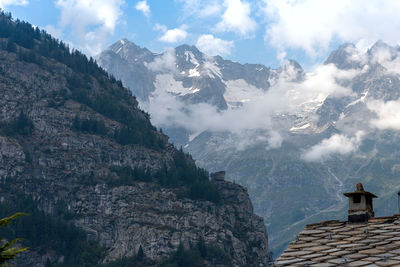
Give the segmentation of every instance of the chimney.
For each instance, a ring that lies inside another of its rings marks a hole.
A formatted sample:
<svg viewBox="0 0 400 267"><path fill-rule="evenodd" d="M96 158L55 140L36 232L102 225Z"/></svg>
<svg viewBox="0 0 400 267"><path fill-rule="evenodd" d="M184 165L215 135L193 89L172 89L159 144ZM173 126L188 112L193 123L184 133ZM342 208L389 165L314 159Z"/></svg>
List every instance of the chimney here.
<svg viewBox="0 0 400 267"><path fill-rule="evenodd" d="M225 171L221 171L213 173L210 175L212 180L217 181L224 181L225 179Z"/></svg>
<svg viewBox="0 0 400 267"><path fill-rule="evenodd" d="M356 186L356 191L348 193L344 193L345 196L349 198L348 223L363 223L367 222L370 218L374 217L373 204L373 198L377 198L377 196L369 192L365 191L362 184L358 183Z"/></svg>

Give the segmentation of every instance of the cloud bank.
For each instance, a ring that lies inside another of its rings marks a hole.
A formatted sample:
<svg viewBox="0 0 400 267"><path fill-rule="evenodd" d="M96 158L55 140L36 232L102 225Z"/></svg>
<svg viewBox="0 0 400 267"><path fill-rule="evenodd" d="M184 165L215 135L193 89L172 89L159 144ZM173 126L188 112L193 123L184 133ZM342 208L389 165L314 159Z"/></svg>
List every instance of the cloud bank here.
<svg viewBox="0 0 400 267"><path fill-rule="evenodd" d="M381 100L376 100L372 101L368 101L367 105L369 109L377 114L378 118L371 119L370 124L372 126L382 130L390 129L395 130L400 130L400 100L393 101L389 101L385 102Z"/></svg>
<svg viewBox="0 0 400 267"><path fill-rule="evenodd" d="M175 49L173 48L167 48L164 52L161 57L156 58L154 61L146 64L146 67L151 70L155 72L171 73L175 73L176 71L176 64Z"/></svg>
<svg viewBox="0 0 400 267"><path fill-rule="evenodd" d="M151 12L149 5L147 4L147 0L143 0L145 1L140 1L136 4L135 9L141 12L147 17L149 17Z"/></svg>
<svg viewBox="0 0 400 267"><path fill-rule="evenodd" d="M5 8L7 6L16 5L20 6L24 6L29 4L29 1L27 0L0 0L0 8Z"/></svg>
<svg viewBox="0 0 400 267"><path fill-rule="evenodd" d="M61 31L65 34L66 33L73 44L92 55L100 53L109 42L109 38L113 35L115 28L123 14L122 7L126 2L123 0L88 0L84 1L76 0L56 0L56 7L61 10L61 17L59 23L59 29L53 28L54 32ZM50 25L46 27L50 30Z"/></svg>
<svg viewBox="0 0 400 267"><path fill-rule="evenodd" d="M186 30L188 26L184 25L183 25L179 28L169 29L169 31L165 25L156 24L154 28L156 30L162 31L163 35L159 38L160 41L168 43L174 43L181 42L185 40L188 34Z"/></svg>
<svg viewBox="0 0 400 267"><path fill-rule="evenodd" d="M198 18L205 18L214 16L219 15L222 11L223 7L221 1L217 0L177 0L177 1L182 3L183 5L183 13L185 17L190 17L194 16Z"/></svg>
<svg viewBox="0 0 400 267"><path fill-rule="evenodd" d="M297 73L291 63L287 64L278 78L271 82L272 86L266 91L247 85L243 80L243 86L257 90L256 94L239 108L232 108L221 112L215 107L206 103L192 104L185 102L175 95L168 93L172 86L184 90L179 79L174 86L169 82L174 75L180 75L177 70L174 49L169 49L163 55L147 65L148 68L159 73L159 82L156 82L156 90L150 98L150 102L143 106L151 115L153 123L159 127L181 127L187 130L192 134L196 134L206 131L217 133L222 132L228 133L242 140L248 140L247 145L264 140L268 149L279 147L285 137L280 134L294 127L285 118L289 116L305 116L304 120L312 121L316 120L314 112L328 96L337 97L353 94L352 90L341 85L337 81L349 80L359 74L363 70L340 70L331 64L318 67L315 72L306 74L301 83L295 80ZM205 66L214 66L211 56ZM170 75L168 79L164 79L166 75Z"/></svg>
<svg viewBox="0 0 400 267"><path fill-rule="evenodd" d="M333 42L352 42L354 43L363 42L369 45L378 40L383 40L392 44L397 44L400 40L397 32L400 26L400 16L397 15L400 8L400 1L394 0L371 1L355 0L350 1L346 0L327 1L315 0L301 0L297 1L287 0L264 0L265 6L265 15L268 21L266 28L265 40L282 51L290 48L301 49L305 51L310 55L319 55L327 51Z"/></svg>
<svg viewBox="0 0 400 267"><path fill-rule="evenodd" d="M221 20L216 26L215 30L224 32L225 31L231 31L236 33L243 37L248 37L252 35L257 28L257 24L251 16L251 8L250 3L240 0L225 0L223 5L226 9L222 16Z"/></svg>
<svg viewBox="0 0 400 267"><path fill-rule="evenodd" d="M197 48L207 55L214 56L218 55L222 56L224 55L228 55L231 53L231 49L235 46L233 41L228 41L217 38L210 34L204 34L206 35L201 35L198 39L196 44Z"/></svg>
<svg viewBox="0 0 400 267"><path fill-rule="evenodd" d="M359 131L352 137L348 137L344 135L340 134L333 134L330 138L322 140L321 142L311 147L311 149L303 154L303 159L307 161L323 161L328 159L334 154L346 155L351 153L358 149L361 143L363 137L365 133L363 131Z"/></svg>

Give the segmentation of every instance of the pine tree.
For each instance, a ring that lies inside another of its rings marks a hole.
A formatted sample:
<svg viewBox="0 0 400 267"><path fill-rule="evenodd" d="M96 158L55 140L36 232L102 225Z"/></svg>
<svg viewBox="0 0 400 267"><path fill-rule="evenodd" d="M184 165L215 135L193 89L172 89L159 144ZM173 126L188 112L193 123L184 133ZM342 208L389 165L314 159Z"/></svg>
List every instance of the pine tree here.
<svg viewBox="0 0 400 267"><path fill-rule="evenodd" d="M0 266L4 266L5 263L10 260L14 259L18 254L23 252L27 250L29 248L19 247L14 247L14 245L21 239L15 239L7 242L2 240L4 239L0 237ZM22 215L26 215L28 214L21 213L17 213L13 215L12 216L1 219L0 220L0 229L8 225L15 219Z"/></svg>
<svg viewBox="0 0 400 267"><path fill-rule="evenodd" d="M142 246L140 244L139 250L138 248L137 259L138 261L142 261L144 258L144 254Z"/></svg>

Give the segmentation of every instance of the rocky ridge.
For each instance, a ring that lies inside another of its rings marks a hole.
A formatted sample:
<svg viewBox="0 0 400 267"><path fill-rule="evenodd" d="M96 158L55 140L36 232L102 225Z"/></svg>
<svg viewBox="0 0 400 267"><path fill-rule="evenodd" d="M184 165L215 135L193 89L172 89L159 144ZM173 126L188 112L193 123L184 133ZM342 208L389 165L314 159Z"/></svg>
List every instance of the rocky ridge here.
<svg viewBox="0 0 400 267"><path fill-rule="evenodd" d="M286 68L290 67L294 69L296 79L302 79L304 72L300 65L294 61L289 61L287 65L277 69L272 69L261 64L242 64L224 59L219 56L209 56L198 50L195 46L183 45L165 51L161 53L154 53L145 48L140 47L126 39L122 39L112 45L97 56L99 64L117 77L142 101L146 101L158 90L165 90L180 97L183 101L190 103L208 103L215 106L221 110L240 107L246 101L249 96L259 95L268 90L270 86Z"/></svg>
<svg viewBox="0 0 400 267"><path fill-rule="evenodd" d="M56 218L60 212L69 214L69 221L84 230L90 240L98 242L104 248L103 263L135 255L141 245L146 256L154 260L167 256L178 249L179 244L189 247L200 239L204 239L206 244L215 245L228 256L232 266L266 266L269 257L267 234L262 218L254 214L247 192L243 187L226 181L215 181L211 182L220 194L220 204L205 200L187 198L185 185L174 187L161 185L153 181L143 182L134 180L124 184L118 184L119 174L115 169L122 168L145 170L150 177L165 167L171 166L177 151L167 140L166 136L151 126L148 115L139 109L136 99L112 77L108 77L86 60L86 72L79 71L79 67L55 59L64 52L68 59L68 49L57 51L50 57L36 48L52 37L30 29L26 30L35 37L30 42L38 46L29 47L4 37L3 27L17 27L21 25L10 21L3 13L0 20L1 39L0 60L0 182L1 203L8 203L23 195L31 198L40 210ZM48 248L44 252L31 249L30 266L44 266L48 260L62 264L64 257ZM75 61L83 58L75 51L72 57ZM186 157L187 164L194 164L191 158ZM126 136L127 131L136 138Z"/></svg>

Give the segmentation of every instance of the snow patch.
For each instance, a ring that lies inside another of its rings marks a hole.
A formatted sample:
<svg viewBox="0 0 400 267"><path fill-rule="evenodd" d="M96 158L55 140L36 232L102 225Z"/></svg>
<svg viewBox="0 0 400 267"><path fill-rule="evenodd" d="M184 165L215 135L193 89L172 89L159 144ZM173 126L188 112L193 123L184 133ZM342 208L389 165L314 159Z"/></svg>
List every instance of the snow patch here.
<svg viewBox="0 0 400 267"><path fill-rule="evenodd" d="M200 65L198 61L194 55L191 51L185 51L184 53L186 57L186 61L188 61L195 65L196 65L196 67Z"/></svg>
<svg viewBox="0 0 400 267"><path fill-rule="evenodd" d="M361 103L365 103L365 99L367 96L369 92L369 90L368 90L364 92L363 92L361 97L358 99L348 104L346 107L347 108L361 102Z"/></svg>
<svg viewBox="0 0 400 267"><path fill-rule="evenodd" d="M222 75L220 69L214 61L209 61L207 60L204 64L204 69L207 75L212 78L216 78L217 77L222 78Z"/></svg>
<svg viewBox="0 0 400 267"><path fill-rule="evenodd" d="M188 77L200 77L200 73L198 72L197 68L193 68L195 69L191 69L190 68Z"/></svg>
<svg viewBox="0 0 400 267"><path fill-rule="evenodd" d="M196 93L200 91L200 89L191 87L188 88L184 87L182 81L179 81L175 80L172 74L157 74L156 77L154 85L156 89L183 96L183 95L192 94Z"/></svg>
<svg viewBox="0 0 400 267"><path fill-rule="evenodd" d="M249 102L253 99L263 96L264 92L260 89L254 86L249 84L243 79L239 79L237 80L233 80L225 81L226 89L224 95L225 100L229 103L234 104L240 102L240 103Z"/></svg>
<svg viewBox="0 0 400 267"><path fill-rule="evenodd" d="M293 127L289 130L292 132L299 131L309 128L311 126L310 123L307 123L303 125L298 127Z"/></svg>
<svg viewBox="0 0 400 267"><path fill-rule="evenodd" d="M199 132L189 135L189 142L191 142L202 132Z"/></svg>

